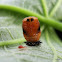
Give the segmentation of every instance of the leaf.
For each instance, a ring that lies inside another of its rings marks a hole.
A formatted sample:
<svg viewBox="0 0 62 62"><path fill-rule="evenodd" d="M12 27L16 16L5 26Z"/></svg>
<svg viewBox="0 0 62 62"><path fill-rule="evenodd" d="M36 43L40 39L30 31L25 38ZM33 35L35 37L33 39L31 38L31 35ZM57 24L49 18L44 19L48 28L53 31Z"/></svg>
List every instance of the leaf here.
<svg viewBox="0 0 62 62"><path fill-rule="evenodd" d="M62 3L61 5L62 1L60 0L0 0L0 47L1 45L0 50L0 61L3 62L9 62L7 61L12 62L10 61L15 62L42 62L40 61L45 62L62 62L62 43L58 36L57 35L54 30L54 28L60 30L62 33L62 23L59 21L62 20L62 10L61 12L62 8L61 10ZM40 41L42 41L42 44L40 46L30 47L24 44L23 42L26 41L23 36L22 31L22 22L23 18L27 17L28 16L34 16L38 17L39 21L40 21L42 34L41 35ZM24 49L18 49L18 46L21 45L28 47ZM57 9L60 8L60 10Z"/></svg>

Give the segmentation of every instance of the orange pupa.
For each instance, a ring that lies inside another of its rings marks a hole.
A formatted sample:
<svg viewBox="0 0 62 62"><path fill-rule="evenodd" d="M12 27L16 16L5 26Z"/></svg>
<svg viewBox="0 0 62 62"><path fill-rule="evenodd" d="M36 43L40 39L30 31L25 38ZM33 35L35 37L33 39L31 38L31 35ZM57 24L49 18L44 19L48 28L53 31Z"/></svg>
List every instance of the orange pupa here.
<svg viewBox="0 0 62 62"><path fill-rule="evenodd" d="M24 42L28 45L31 46L35 46L40 44L41 42L40 43L39 39L41 35L40 24L37 17L27 17L25 18L24 18L22 22L23 22L22 26L23 32L23 34L25 38L27 41L28 42Z"/></svg>

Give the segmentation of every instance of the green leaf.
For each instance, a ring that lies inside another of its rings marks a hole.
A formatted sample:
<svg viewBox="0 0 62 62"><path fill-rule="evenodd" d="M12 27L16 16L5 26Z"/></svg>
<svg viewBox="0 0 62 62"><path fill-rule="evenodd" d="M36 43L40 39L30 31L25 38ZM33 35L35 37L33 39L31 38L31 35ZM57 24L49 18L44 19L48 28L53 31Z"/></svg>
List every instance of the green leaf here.
<svg viewBox="0 0 62 62"><path fill-rule="evenodd" d="M62 1L60 0L0 0L0 61L3 62L12 62L10 61L15 62L62 62L62 43L58 36L57 35L54 30L54 28L62 32L62 22L59 21L62 20L62 10L61 5L62 7ZM42 44L38 46L33 47L27 46L24 42L26 41L23 36L22 31L22 22L23 18L27 17L29 16L33 16L38 17L38 18L40 22L41 28L41 32L42 30L40 41L42 41ZM18 49L18 46L21 45L28 47L23 49Z"/></svg>

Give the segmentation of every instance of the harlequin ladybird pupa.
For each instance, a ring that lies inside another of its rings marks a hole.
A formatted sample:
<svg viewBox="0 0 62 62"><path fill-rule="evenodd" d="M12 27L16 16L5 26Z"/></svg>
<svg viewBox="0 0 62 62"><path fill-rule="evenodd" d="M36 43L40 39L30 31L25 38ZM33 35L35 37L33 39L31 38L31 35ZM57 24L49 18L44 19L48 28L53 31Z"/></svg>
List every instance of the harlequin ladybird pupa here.
<svg viewBox="0 0 62 62"><path fill-rule="evenodd" d="M39 39L41 35L40 24L37 17L28 17L24 18L22 22L23 22L22 27L23 30L23 34L25 38L27 41L26 43L25 41L26 45L32 46L36 46L40 44L41 42L40 43Z"/></svg>

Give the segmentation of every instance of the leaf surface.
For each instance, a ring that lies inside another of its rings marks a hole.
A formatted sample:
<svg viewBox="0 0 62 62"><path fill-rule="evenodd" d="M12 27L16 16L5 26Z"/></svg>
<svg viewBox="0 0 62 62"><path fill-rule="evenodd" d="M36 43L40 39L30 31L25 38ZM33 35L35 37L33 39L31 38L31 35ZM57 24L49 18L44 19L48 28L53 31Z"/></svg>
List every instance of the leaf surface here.
<svg viewBox="0 0 62 62"><path fill-rule="evenodd" d="M0 47L1 45L0 50L0 61L3 62L12 62L10 61L15 62L42 62L40 61L45 62L62 62L62 43L61 41L55 32L54 29L55 28L61 31L62 31L62 23L59 21L62 20L62 1L60 0L0 0ZM30 47L26 45L23 43L21 43L25 41L25 40L22 33L22 22L23 18L27 17L28 16L34 16L38 17L39 21L40 21L42 34L41 35L40 41L42 41L42 44L40 46ZM24 49L18 49L18 46L21 45L28 47ZM22 8L25 11L23 12L22 13ZM50 23L51 22L53 23Z"/></svg>

